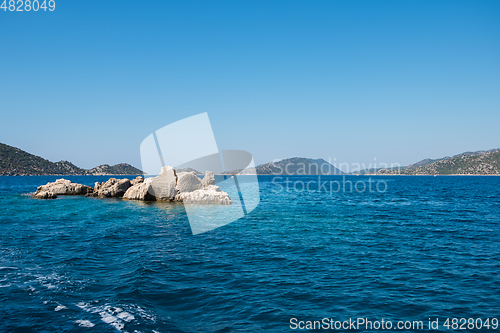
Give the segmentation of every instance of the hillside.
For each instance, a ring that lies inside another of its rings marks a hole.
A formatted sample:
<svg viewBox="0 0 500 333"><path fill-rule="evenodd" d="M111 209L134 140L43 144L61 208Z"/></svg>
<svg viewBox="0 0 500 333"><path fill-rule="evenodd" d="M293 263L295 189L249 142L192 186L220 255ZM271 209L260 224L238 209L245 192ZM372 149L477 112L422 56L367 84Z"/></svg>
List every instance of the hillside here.
<svg viewBox="0 0 500 333"><path fill-rule="evenodd" d="M259 165L255 168L256 174L261 175L342 175L344 173L329 163L322 159L314 159L295 157L275 162L272 162ZM232 170L234 171L225 172L225 174L235 174L242 171L240 170ZM248 171L243 173L249 173Z"/></svg>
<svg viewBox="0 0 500 333"><path fill-rule="evenodd" d="M84 169L76 166L70 162L66 161L52 162L43 158L26 152L18 148L0 143L0 175L131 175L142 174L142 171L128 164L123 163L112 166L106 165L102 165L89 170Z"/></svg>
<svg viewBox="0 0 500 333"><path fill-rule="evenodd" d="M202 173L192 168L188 167L184 167L184 168L177 169L176 167L176 173L187 172L193 172L198 175L202 175Z"/></svg>
<svg viewBox="0 0 500 333"><path fill-rule="evenodd" d="M126 163L121 163L111 166L106 164L95 167L93 169L87 170L87 174L96 175L134 175L143 174L142 171Z"/></svg>
<svg viewBox="0 0 500 333"><path fill-rule="evenodd" d="M413 164L401 169L399 174L406 175L500 175L500 148L487 151L467 152L450 157L434 160L427 159L417 163ZM398 174L398 172L384 169L377 172L380 174Z"/></svg>

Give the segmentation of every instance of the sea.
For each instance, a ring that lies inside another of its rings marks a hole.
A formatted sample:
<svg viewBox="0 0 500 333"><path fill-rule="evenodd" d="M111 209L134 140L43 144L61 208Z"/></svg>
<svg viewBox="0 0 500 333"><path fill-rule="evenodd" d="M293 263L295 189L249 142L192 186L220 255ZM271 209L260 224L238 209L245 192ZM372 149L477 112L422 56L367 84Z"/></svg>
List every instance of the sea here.
<svg viewBox="0 0 500 333"><path fill-rule="evenodd" d="M183 204L148 203L115 199L102 199L79 196L62 196L53 200L32 199L31 194L40 186L61 176L1 176L0 181L0 332L293 332L297 331L380 332L499 332L500 304L500 177L474 176L316 176L259 176L260 203L254 210L235 222L204 233L193 235ZM108 176L67 176L72 181L88 185L107 180Z"/></svg>

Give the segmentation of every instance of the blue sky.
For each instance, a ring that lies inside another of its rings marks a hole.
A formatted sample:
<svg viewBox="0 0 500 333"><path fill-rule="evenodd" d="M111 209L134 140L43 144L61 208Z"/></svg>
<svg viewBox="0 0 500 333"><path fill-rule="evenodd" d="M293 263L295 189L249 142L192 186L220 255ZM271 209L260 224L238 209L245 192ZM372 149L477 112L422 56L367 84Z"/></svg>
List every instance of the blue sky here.
<svg viewBox="0 0 500 333"><path fill-rule="evenodd" d="M435 158L471 150L500 148L500 1L204 1L57 1L55 12L0 12L0 142L15 146L53 161L68 160L79 166L89 168L99 164L127 162L140 167L139 145L146 136L169 123L207 111L220 149L242 149L252 153L257 163L295 156L330 158L337 163L398 163L405 165L428 157ZM172 138L173 145L182 138Z"/></svg>

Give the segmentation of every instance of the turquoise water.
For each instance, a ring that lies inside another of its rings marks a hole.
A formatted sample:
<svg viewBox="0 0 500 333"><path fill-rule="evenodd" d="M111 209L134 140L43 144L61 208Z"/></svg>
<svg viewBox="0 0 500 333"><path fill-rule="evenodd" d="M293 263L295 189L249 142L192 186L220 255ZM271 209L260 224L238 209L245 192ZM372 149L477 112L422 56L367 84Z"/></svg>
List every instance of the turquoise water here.
<svg viewBox="0 0 500 333"><path fill-rule="evenodd" d="M35 191L36 187L59 177L0 177L0 332L175 332L290 331L290 319L319 320L325 317L341 320L364 317L374 320L426 320L430 318L500 318L500 177L373 177L375 181L384 181L388 186L386 192L318 192L317 177L289 177L295 183L313 181L308 191L279 191L286 183L266 176L259 177L261 189L261 202L253 212L244 218L213 231L193 236L182 204L164 204L78 197L61 197L55 200L36 200L25 194ZM66 178L89 185L110 177L75 176ZM355 182L369 178L352 176L345 179ZM341 176L329 176L322 179L343 181Z"/></svg>

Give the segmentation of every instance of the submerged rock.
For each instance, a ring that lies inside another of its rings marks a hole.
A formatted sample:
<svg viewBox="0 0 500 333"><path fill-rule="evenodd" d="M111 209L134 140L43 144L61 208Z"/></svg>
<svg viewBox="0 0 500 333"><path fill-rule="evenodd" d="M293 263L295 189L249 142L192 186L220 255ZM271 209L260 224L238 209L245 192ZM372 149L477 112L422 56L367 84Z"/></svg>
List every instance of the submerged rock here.
<svg viewBox="0 0 500 333"><path fill-rule="evenodd" d="M57 198L57 195L52 192L48 191L41 191L43 192L38 192L32 196L35 198L40 199L53 199Z"/></svg>
<svg viewBox="0 0 500 333"><path fill-rule="evenodd" d="M69 180L63 179L59 179L54 182L50 182L45 185L39 186L33 198L48 199L54 198L58 195L84 195L88 193L92 193L93 189L88 186L76 183L73 183Z"/></svg>

